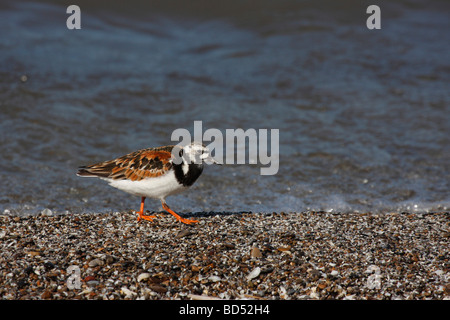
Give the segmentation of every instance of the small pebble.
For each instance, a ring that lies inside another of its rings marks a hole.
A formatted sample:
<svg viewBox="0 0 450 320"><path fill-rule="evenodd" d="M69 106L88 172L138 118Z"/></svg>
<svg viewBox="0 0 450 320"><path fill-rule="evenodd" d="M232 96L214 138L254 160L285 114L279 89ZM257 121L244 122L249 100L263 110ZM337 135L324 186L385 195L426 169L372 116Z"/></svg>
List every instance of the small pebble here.
<svg viewBox="0 0 450 320"><path fill-rule="evenodd" d="M156 284L152 285L150 285L149 288L153 291L159 293L166 293L168 291L167 288L163 287L163 286Z"/></svg>
<svg viewBox="0 0 450 320"><path fill-rule="evenodd" d="M44 299L51 299L53 296L52 292L48 290L46 290L42 293L41 298Z"/></svg>
<svg viewBox="0 0 450 320"><path fill-rule="evenodd" d="M256 258L262 258L263 256L260 250L256 247L252 247L251 252L251 257Z"/></svg>
<svg viewBox="0 0 450 320"><path fill-rule="evenodd" d="M47 216L52 216L53 214L52 210L51 210L47 208L41 211L41 213L42 215Z"/></svg>
<svg viewBox="0 0 450 320"><path fill-rule="evenodd" d="M211 282L216 282L221 281L221 278L219 276L213 275L209 277L208 276L208 280L213 281Z"/></svg>
<svg viewBox="0 0 450 320"><path fill-rule="evenodd" d="M250 280L251 280L259 276L261 272L261 268L259 267L257 267L251 271L247 276L247 279Z"/></svg>
<svg viewBox="0 0 450 320"><path fill-rule="evenodd" d="M120 290L123 295L124 295L126 299L132 298L138 294L130 290L126 287L122 287Z"/></svg>
<svg viewBox="0 0 450 320"><path fill-rule="evenodd" d="M50 270L54 268L55 268L55 266L52 262L48 261L44 263L44 266L46 270Z"/></svg>
<svg viewBox="0 0 450 320"><path fill-rule="evenodd" d="M138 276L137 281L140 282L149 278L150 278L151 274L150 276L150 273L142 273Z"/></svg>
<svg viewBox="0 0 450 320"><path fill-rule="evenodd" d="M104 265L104 261L100 259L94 259L90 261L88 265L90 267L95 267Z"/></svg>
<svg viewBox="0 0 450 320"><path fill-rule="evenodd" d="M92 287L98 286L101 283L97 280L89 280L91 281L87 281L86 284L87 286Z"/></svg>
<svg viewBox="0 0 450 320"><path fill-rule="evenodd" d="M192 234L192 232L187 229L184 229L180 231L176 236L176 238L180 238L185 237Z"/></svg>
<svg viewBox="0 0 450 320"><path fill-rule="evenodd" d="M234 244L230 243L224 243L223 246L224 249L230 250L235 249L236 246Z"/></svg>
<svg viewBox="0 0 450 320"><path fill-rule="evenodd" d="M105 259L105 263L109 265L114 263L114 262L118 260L116 257L110 255L106 255Z"/></svg>

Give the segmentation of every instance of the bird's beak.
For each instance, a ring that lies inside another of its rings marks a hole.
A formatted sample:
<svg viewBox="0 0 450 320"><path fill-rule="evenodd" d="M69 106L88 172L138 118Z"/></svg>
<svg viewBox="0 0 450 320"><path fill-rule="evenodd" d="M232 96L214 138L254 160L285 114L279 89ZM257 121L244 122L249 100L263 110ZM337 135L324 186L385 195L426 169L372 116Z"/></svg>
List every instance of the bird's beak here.
<svg viewBox="0 0 450 320"><path fill-rule="evenodd" d="M210 164L214 164L221 165L223 164L219 162L212 157L210 156L212 155L207 154L206 156L205 154L203 161L209 165Z"/></svg>

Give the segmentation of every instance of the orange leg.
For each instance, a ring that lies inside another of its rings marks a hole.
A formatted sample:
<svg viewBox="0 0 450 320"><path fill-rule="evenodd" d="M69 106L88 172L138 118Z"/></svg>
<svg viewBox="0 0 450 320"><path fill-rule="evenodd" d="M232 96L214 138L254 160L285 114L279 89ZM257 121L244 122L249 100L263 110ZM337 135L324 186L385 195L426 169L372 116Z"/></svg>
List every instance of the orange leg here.
<svg viewBox="0 0 450 320"><path fill-rule="evenodd" d="M198 223L198 221L196 220L187 219L183 218L176 213L168 207L168 205L163 201L161 201L164 209L165 210L171 214L179 221L186 224Z"/></svg>
<svg viewBox="0 0 450 320"><path fill-rule="evenodd" d="M141 200L140 211L135 213L139 214L138 215L138 219L137 217L138 222L142 219L150 221L152 221L154 220L152 219L157 217L153 215L144 215L144 205L146 197L142 197Z"/></svg>

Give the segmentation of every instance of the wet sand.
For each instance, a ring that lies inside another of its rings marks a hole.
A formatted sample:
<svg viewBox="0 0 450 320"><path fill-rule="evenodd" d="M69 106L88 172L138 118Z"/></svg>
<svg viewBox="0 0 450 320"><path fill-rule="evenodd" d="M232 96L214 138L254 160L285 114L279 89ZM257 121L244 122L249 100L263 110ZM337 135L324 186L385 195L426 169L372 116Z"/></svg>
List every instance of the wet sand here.
<svg viewBox="0 0 450 320"><path fill-rule="evenodd" d="M132 212L115 213L20 216L0 216L0 298L5 299L267 299L450 299L450 212L417 214L403 213L389 213L385 214L305 212L301 213L200 213L185 216L198 218L199 224L191 226L179 224L170 214L158 213L154 222L138 221Z"/></svg>

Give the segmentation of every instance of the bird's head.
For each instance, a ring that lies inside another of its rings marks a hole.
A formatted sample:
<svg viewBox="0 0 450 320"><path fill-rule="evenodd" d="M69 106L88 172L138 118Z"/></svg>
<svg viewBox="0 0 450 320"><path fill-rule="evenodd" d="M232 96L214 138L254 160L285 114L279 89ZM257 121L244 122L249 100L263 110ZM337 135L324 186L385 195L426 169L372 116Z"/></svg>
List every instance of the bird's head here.
<svg viewBox="0 0 450 320"><path fill-rule="evenodd" d="M183 147L180 151L180 155L182 158L184 163L191 164L189 163L199 164L199 165L204 163L209 164L219 164L211 155L210 151L207 147L202 144L197 142L194 142L190 144Z"/></svg>
<svg viewBox="0 0 450 320"><path fill-rule="evenodd" d="M202 144L197 142L193 142L193 143L183 146L178 145L174 147L172 151L173 161L176 164L193 164L202 165L203 163L210 164L221 164L212 157L210 151L207 147Z"/></svg>

